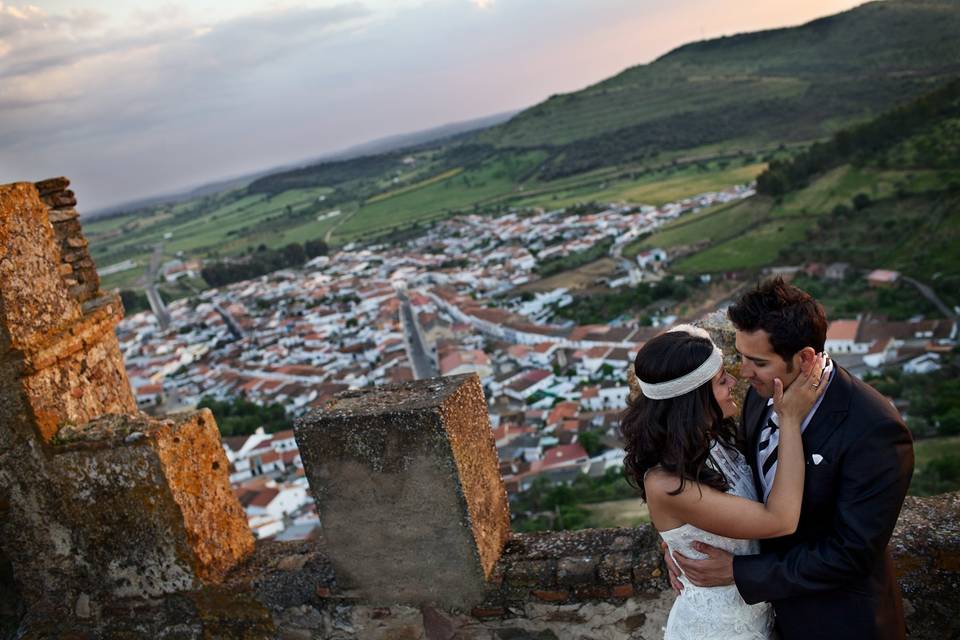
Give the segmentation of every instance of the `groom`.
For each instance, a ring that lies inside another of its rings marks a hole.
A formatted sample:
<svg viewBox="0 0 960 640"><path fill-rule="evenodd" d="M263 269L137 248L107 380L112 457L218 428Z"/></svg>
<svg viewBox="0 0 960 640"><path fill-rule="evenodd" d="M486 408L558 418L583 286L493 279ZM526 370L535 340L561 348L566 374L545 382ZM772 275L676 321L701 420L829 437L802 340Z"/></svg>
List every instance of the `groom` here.
<svg viewBox="0 0 960 640"><path fill-rule="evenodd" d="M828 388L802 424L806 471L801 515L795 534L761 541L761 554L737 556L697 542L695 546L709 557L699 561L680 556L676 559L689 581L702 587L735 584L746 603L771 602L775 608L777 628L783 640L848 639L902 639L905 635L902 605L887 546L909 485L914 463L911 436L896 411L884 397L833 363L819 380ZM824 347L827 324L822 306L803 291L775 277L745 294L727 312L736 330L736 346L741 358L741 376L751 383L744 404L740 437L753 471L758 497L767 498L775 475L778 436L777 417L772 407L773 379L780 378L786 388ZM673 587L681 587L667 553Z"/></svg>

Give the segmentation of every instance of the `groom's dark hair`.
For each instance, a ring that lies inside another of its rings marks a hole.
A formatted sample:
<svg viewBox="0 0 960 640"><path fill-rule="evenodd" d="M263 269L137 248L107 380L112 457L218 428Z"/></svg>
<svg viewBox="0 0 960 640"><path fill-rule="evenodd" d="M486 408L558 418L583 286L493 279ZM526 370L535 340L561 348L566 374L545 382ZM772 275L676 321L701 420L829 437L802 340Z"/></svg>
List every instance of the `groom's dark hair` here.
<svg viewBox="0 0 960 640"><path fill-rule="evenodd" d="M823 307L810 294L784 281L782 277L778 276L762 282L746 293L728 309L728 316L737 330L751 332L761 329L768 333L772 349L789 364L794 354L809 346L819 353L823 351L826 338L827 322Z"/></svg>

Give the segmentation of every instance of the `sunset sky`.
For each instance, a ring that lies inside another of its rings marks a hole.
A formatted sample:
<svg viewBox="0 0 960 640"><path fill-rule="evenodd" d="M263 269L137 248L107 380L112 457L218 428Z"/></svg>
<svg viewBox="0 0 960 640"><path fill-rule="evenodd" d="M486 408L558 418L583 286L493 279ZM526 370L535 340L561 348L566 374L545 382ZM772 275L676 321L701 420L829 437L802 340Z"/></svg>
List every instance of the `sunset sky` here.
<svg viewBox="0 0 960 640"><path fill-rule="evenodd" d="M386 135L408 132L530 106L552 94L579 89L690 41L798 23L859 5L850 0L777 0L765 3L742 0L333 0L308 1L198 0L192 2L35 0L33 4L0 3L0 183L68 175L79 195L81 212L317 156Z"/></svg>

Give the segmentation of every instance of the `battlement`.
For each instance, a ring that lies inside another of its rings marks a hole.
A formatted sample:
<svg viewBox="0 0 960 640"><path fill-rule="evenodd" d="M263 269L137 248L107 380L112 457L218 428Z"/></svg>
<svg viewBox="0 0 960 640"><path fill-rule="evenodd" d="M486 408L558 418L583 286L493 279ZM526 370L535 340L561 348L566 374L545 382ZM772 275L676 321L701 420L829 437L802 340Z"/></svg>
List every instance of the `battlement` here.
<svg viewBox="0 0 960 640"><path fill-rule="evenodd" d="M482 390L475 376L450 377L347 392L297 422L295 435L323 525L320 540L307 542L254 541L227 480L227 463L213 416L206 410L173 419L156 419L137 412L113 329L123 312L117 296L102 291L81 230L67 179L0 186L0 626L0 638L121 638L134 637L223 638L657 638L672 602L654 530L650 527L513 535ZM906 602L911 638L955 637L960 628L951 611L960 589L960 493L925 499L908 499L892 544Z"/></svg>

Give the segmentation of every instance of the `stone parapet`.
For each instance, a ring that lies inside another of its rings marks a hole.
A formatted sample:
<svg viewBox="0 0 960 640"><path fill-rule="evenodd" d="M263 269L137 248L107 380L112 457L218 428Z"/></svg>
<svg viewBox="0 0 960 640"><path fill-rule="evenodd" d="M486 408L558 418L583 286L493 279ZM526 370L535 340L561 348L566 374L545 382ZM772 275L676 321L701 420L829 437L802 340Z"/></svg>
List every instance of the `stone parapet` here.
<svg viewBox="0 0 960 640"><path fill-rule="evenodd" d="M124 622L127 603L133 611L150 606L149 599L210 589L253 549L253 539L241 507L229 488L227 462L215 422L207 410L175 420L157 421L138 413L114 331L123 309L117 295L102 293L64 177L33 184L0 185L0 512L0 587L14 592L21 637L62 637L70 631ZM206 594L200 612L221 611L222 598ZM236 593L228 598L236 616ZM52 624L62 632L48 632Z"/></svg>
<svg viewBox="0 0 960 640"><path fill-rule="evenodd" d="M219 582L226 572L253 550L253 537L247 525L245 515L229 488L226 458L212 413L205 409L193 414L160 421L146 416L104 416L87 425L63 427L57 434L50 474L62 497L64 522L74 533L76 551L87 563L105 568L94 587L112 597L144 597L196 588L202 582Z"/></svg>
<svg viewBox="0 0 960 640"><path fill-rule="evenodd" d="M473 374L348 392L338 395L328 406L299 420L294 431L323 525L325 545L342 579L372 602L417 604L432 603L464 608L482 599L485 578L491 574L510 532L508 506L479 379Z"/></svg>

